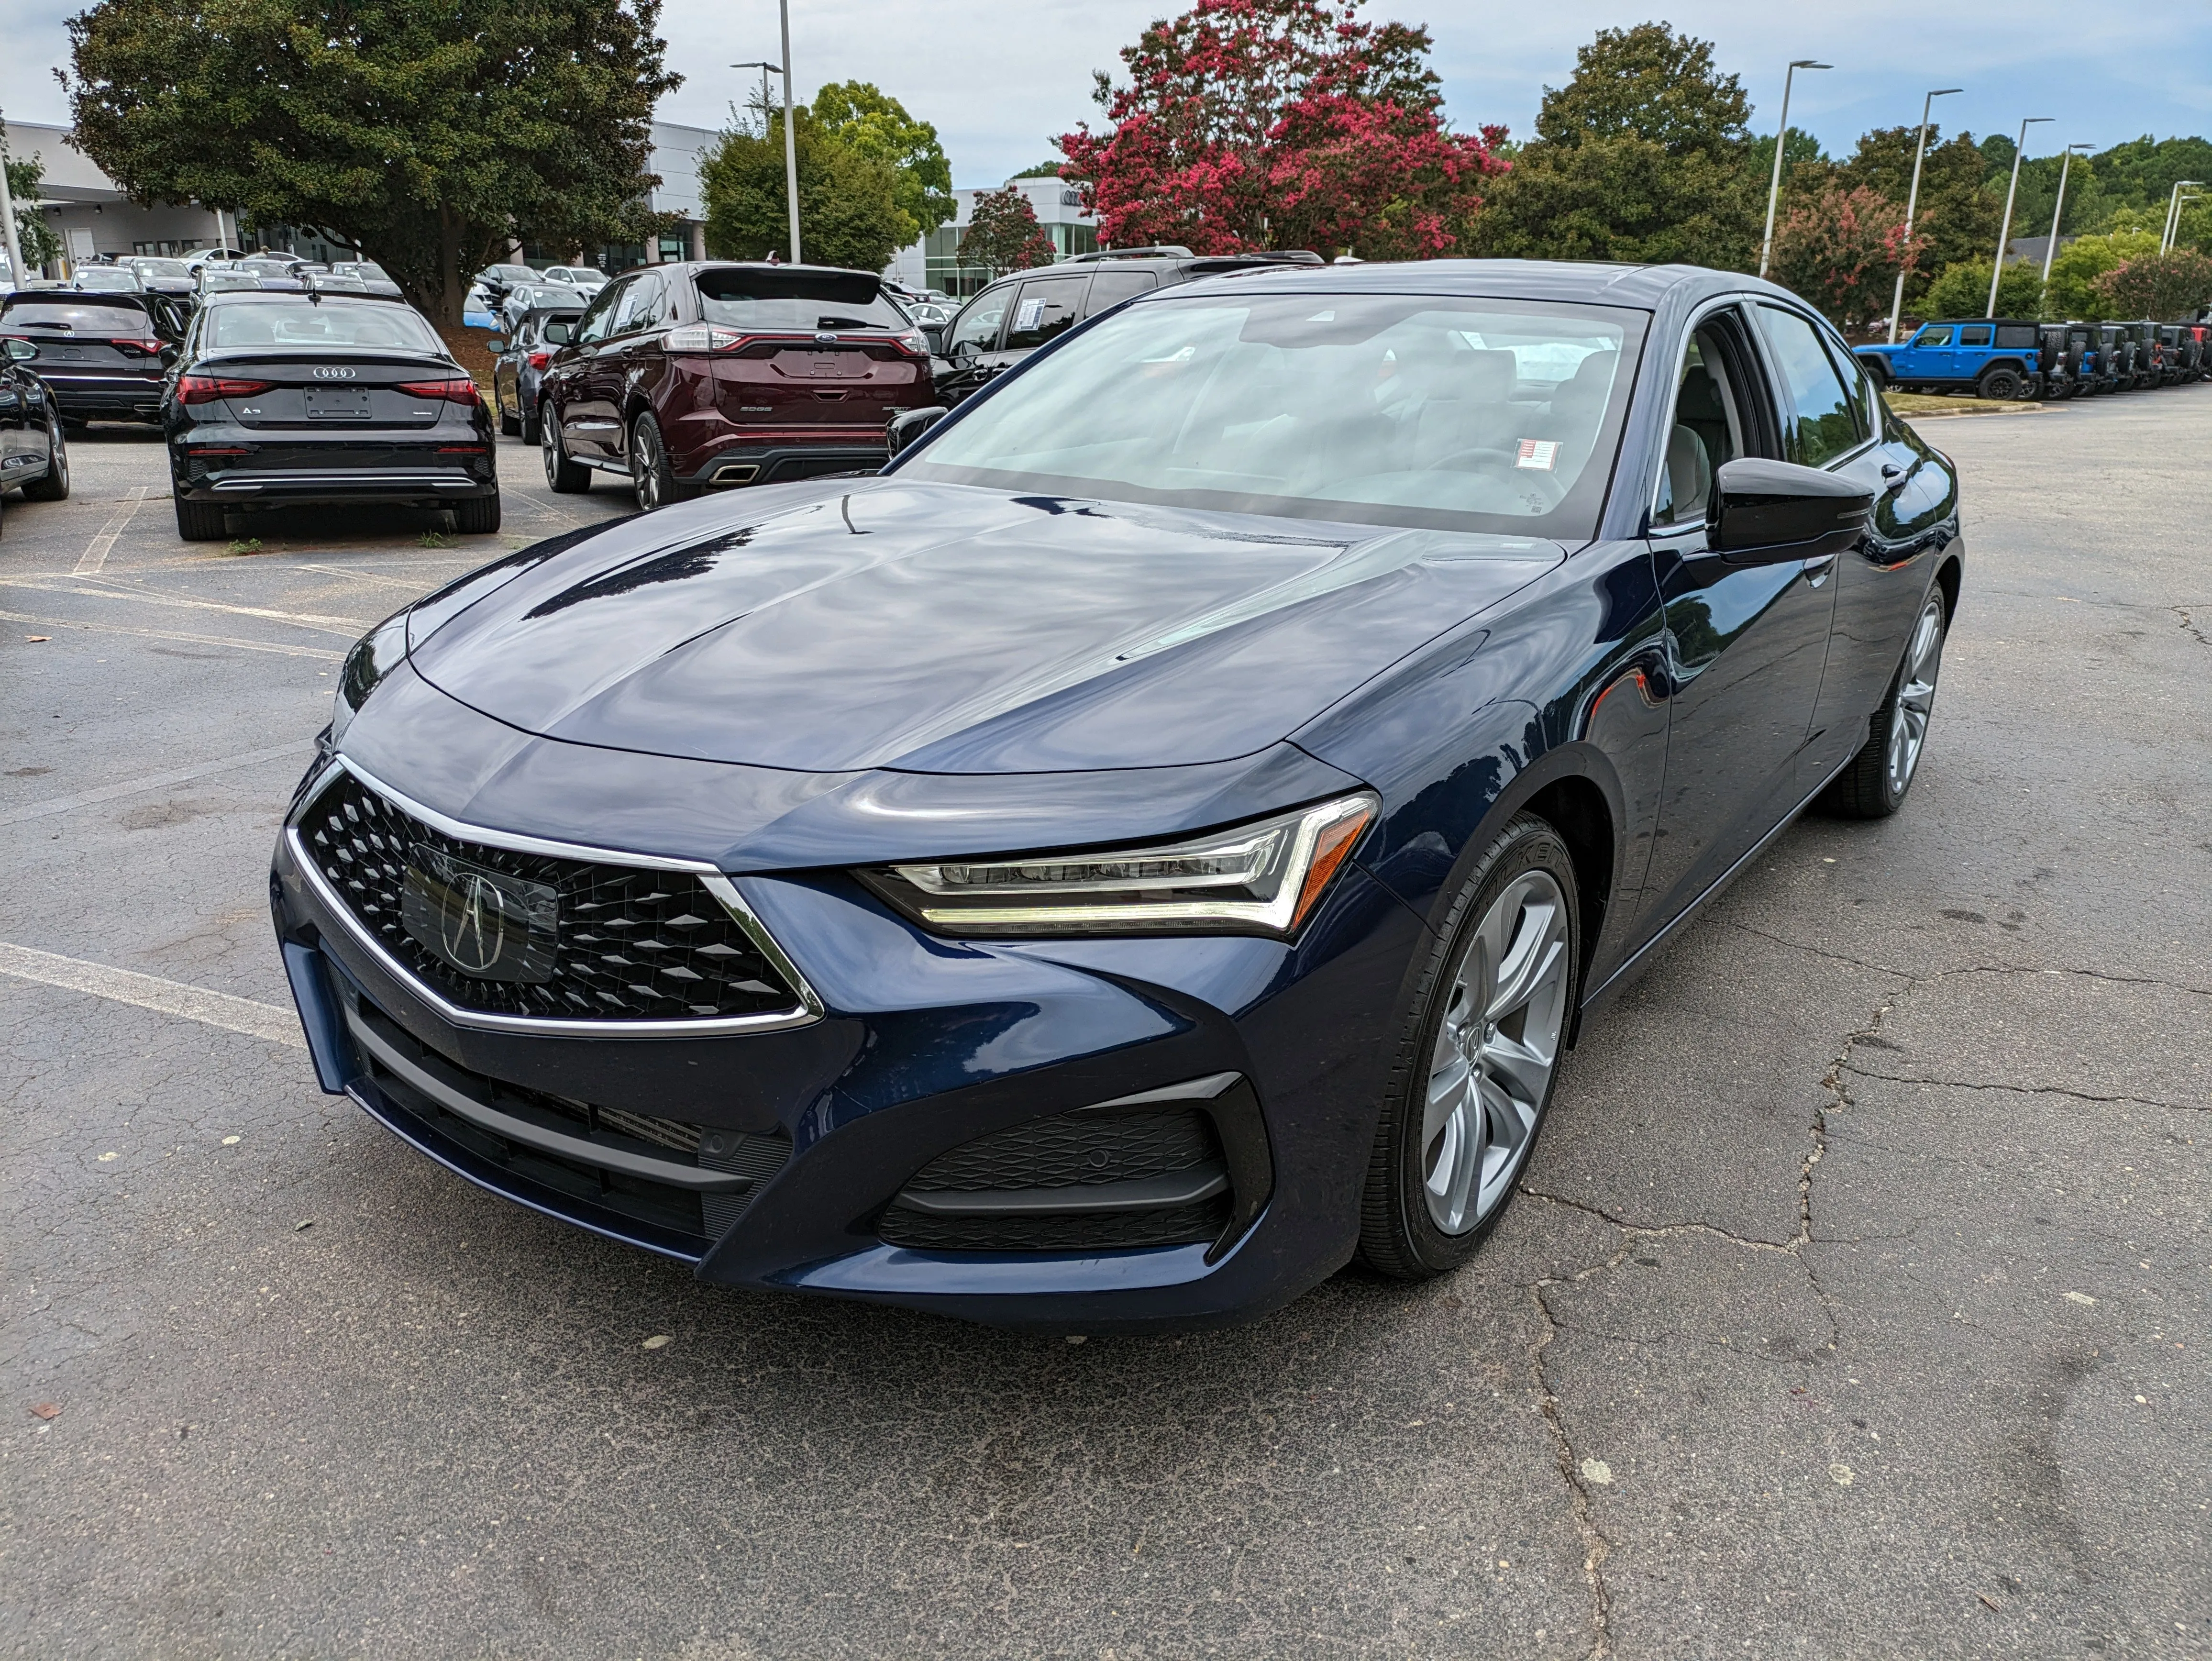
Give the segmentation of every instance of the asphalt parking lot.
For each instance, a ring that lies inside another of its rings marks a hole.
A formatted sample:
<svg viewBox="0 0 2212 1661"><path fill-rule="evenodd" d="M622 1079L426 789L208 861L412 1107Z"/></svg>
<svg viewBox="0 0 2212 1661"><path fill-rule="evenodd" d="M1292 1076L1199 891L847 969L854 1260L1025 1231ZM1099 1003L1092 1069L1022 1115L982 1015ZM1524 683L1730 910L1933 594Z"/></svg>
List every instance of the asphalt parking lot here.
<svg viewBox="0 0 2212 1661"><path fill-rule="evenodd" d="M1516 1208L1470 1269L1415 1289L1348 1272L1257 1324L1186 1337L1044 1339L881 1310L702 1289L677 1266L580 1233L469 1188L313 1085L269 934L266 856L347 644L397 605L496 553L630 506L611 480L560 498L509 440L504 535L453 539L428 515L330 514L253 526L230 548L176 539L157 441L106 428L76 441L72 501L8 504L0 549L0 1652L26 1656L817 1658L896 1656L2203 1657L2212 1646L2212 384L1925 427L1964 470L1969 570L1928 752L1900 818L1793 828L1580 1045Z"/></svg>

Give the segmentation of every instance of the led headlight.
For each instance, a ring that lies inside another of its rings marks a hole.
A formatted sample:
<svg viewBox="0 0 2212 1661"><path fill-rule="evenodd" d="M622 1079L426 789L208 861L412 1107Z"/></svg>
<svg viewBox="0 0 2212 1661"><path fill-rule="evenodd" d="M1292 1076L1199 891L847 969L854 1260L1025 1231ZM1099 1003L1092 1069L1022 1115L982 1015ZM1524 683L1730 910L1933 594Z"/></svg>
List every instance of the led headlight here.
<svg viewBox="0 0 2212 1661"><path fill-rule="evenodd" d="M404 660L407 649L407 611L404 609L369 630L349 652L337 680L330 740L335 745L350 721L378 684Z"/></svg>
<svg viewBox="0 0 2212 1661"><path fill-rule="evenodd" d="M1362 793L1170 844L1018 859L901 865L860 873L878 893L933 932L955 935L1020 936L1185 933L1290 935L1304 922L1379 808L1376 797Z"/></svg>

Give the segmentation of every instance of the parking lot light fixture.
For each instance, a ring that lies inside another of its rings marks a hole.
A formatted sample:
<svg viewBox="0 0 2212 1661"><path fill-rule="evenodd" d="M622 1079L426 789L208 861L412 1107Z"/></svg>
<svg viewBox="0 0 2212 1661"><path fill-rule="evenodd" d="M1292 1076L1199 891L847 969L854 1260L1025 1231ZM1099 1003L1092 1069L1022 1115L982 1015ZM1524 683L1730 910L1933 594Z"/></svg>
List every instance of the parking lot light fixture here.
<svg viewBox="0 0 2212 1661"><path fill-rule="evenodd" d="M2180 193L2185 188L2201 187L2204 181L2187 180L2176 180L2170 194L2169 209L2161 238L2160 253L2168 252L2177 238L2181 205L2184 199Z"/></svg>
<svg viewBox="0 0 2212 1661"><path fill-rule="evenodd" d="M2009 236L2010 216L2015 202L2018 176L2024 153L2027 125L2051 121L2055 118L2025 118L2016 146L1996 256L1985 315L1994 319L1999 283Z"/></svg>
<svg viewBox="0 0 2212 1661"><path fill-rule="evenodd" d="M2069 144L2063 153L2062 171L2041 277L2043 287L2046 291L2059 232L2071 156L2074 153L2089 151L2093 147L2087 143Z"/></svg>
<svg viewBox="0 0 2212 1661"><path fill-rule="evenodd" d="M729 67L740 70L758 68L762 72L762 84L759 106L765 128L771 107L769 87L769 76L771 73L782 75L782 65L768 60L749 60L744 62L733 64Z"/></svg>
<svg viewBox="0 0 2212 1661"><path fill-rule="evenodd" d="M792 61L788 0L779 0L783 65L782 78L787 190L791 262L795 265L802 262L792 77L789 68Z"/></svg>
<svg viewBox="0 0 2212 1661"><path fill-rule="evenodd" d="M1964 88L1948 88L1929 91L1923 101L1923 117L1920 126L1904 231L1905 249L1909 252L1917 207L1917 198L1923 169L1929 114L1934 97L1961 93ZM1888 344L1897 344L1905 271L1902 258L1894 290L1887 333Z"/></svg>
<svg viewBox="0 0 2212 1661"><path fill-rule="evenodd" d="M1833 66L1813 60L1792 60L1785 74L1785 84L1760 258L1758 273L1763 279L1767 274L1771 252L1780 182L1789 126L1789 106L1796 69L1826 70Z"/></svg>

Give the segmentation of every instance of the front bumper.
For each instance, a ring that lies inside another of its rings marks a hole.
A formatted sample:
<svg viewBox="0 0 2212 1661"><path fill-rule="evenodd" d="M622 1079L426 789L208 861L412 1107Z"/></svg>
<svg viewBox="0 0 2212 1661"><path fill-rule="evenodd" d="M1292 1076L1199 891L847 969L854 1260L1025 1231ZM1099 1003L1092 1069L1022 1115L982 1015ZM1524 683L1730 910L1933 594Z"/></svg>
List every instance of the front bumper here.
<svg viewBox="0 0 2212 1661"><path fill-rule="evenodd" d="M603 1037L492 1030L451 1010L366 940L287 829L271 871L274 917L322 1086L344 1093L419 1149L481 1186L587 1229L692 1262L702 1280L890 1302L1003 1324L1091 1330L1228 1322L1280 1305L1339 1268L1352 1256L1389 1030L1420 922L1357 867L1350 867L1296 943L1224 938L954 944L922 934L839 873L738 877L736 890L805 977L820 1015L777 1030L705 1037ZM1208 1087L1232 1183L1232 1226L1216 1239L1127 1249L925 1250L885 1242L884 1219L925 1165L978 1138L1131 1097ZM518 1147L496 1123L503 1090L539 1092L698 1128L695 1161L638 1172L577 1140ZM665 1180L715 1183L709 1147L759 1159L759 1179L687 1199Z"/></svg>

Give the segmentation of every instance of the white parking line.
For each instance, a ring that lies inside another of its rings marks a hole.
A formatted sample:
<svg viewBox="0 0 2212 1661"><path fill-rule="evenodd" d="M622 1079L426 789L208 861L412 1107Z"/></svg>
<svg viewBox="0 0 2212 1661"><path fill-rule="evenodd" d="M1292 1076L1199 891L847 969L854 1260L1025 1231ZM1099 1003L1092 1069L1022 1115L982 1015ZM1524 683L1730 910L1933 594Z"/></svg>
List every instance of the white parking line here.
<svg viewBox="0 0 2212 1661"><path fill-rule="evenodd" d="M186 609L206 610L276 621L319 632L336 634L350 640L376 620L293 612L163 593L124 580L102 578L103 587L73 582L17 578L6 586L40 592L51 592Z"/></svg>
<svg viewBox="0 0 2212 1661"><path fill-rule="evenodd" d="M0 941L0 974L24 981L68 989L210 1025L219 1028L294 1048L306 1048L300 1021L294 1011L173 981Z"/></svg>
<svg viewBox="0 0 2212 1661"><path fill-rule="evenodd" d="M305 759L306 743L296 740L206 763L197 766L157 773L81 793L0 810L0 827L66 812L137 794L162 788L235 769L258 764L289 756Z"/></svg>
<svg viewBox="0 0 2212 1661"><path fill-rule="evenodd" d="M42 626L66 628L321 660L343 662L345 653L321 648L138 628L0 611L0 619Z"/></svg>
<svg viewBox="0 0 2212 1661"><path fill-rule="evenodd" d="M111 517L99 533L95 535L74 569L74 575L87 575L100 573L109 552L152 489L149 484L134 488L120 510Z"/></svg>

